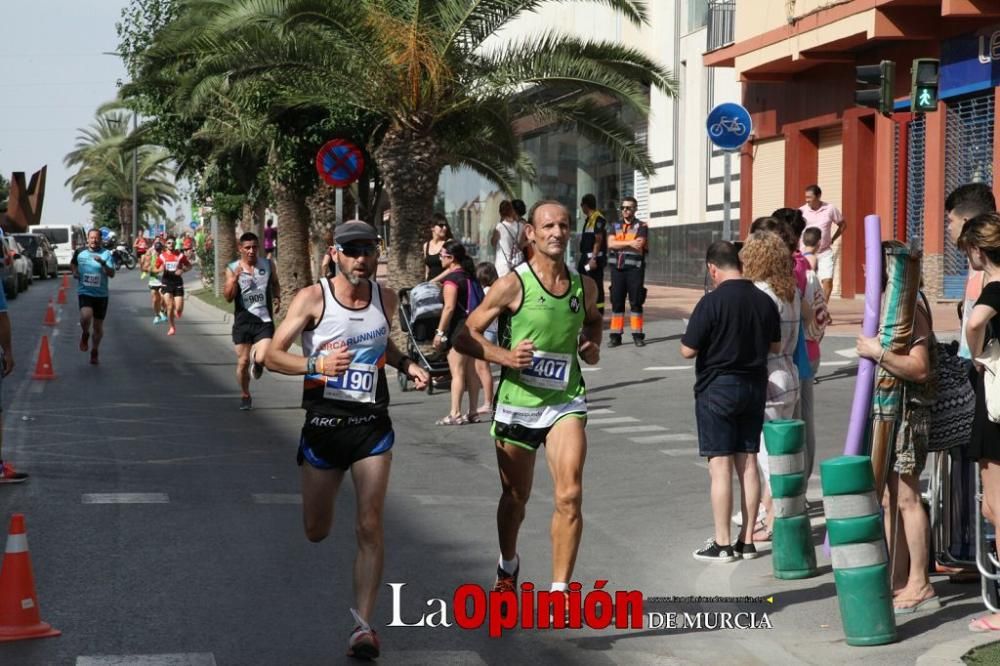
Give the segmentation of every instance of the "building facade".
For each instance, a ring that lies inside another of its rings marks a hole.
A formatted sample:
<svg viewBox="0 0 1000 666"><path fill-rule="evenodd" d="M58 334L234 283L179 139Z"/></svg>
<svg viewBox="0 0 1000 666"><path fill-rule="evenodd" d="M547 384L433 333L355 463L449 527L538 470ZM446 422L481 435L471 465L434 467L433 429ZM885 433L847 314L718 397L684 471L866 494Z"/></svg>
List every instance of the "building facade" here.
<svg viewBox="0 0 1000 666"><path fill-rule="evenodd" d="M721 237L723 228L723 152L711 149L704 124L709 110L718 103L740 101L740 88L732 69L705 66L703 54L732 42L736 6L734 0L681 0L648 3L650 23L638 29L598 3L552 4L516 23L497 39L510 40L551 29L585 38L621 41L640 49L674 71L681 93L674 99L652 89L649 120L633 122L638 136L646 142L656 170L648 177L619 162L610 152L580 136L572 127L539 127L523 132L523 149L533 158L539 176L535 183L522 182L517 193L529 206L539 199L557 199L574 211L577 230L583 222L578 203L584 194L593 193L609 221L615 219L622 197L635 196L639 203L639 217L651 225L647 282L699 286L703 283L705 250L712 241ZM453 233L479 252L479 258L490 258L488 239L499 218L498 207L504 196L496 187L468 171L445 169L440 178L438 205L452 223ZM740 159L735 159L732 170L731 216L740 220Z"/></svg>
<svg viewBox="0 0 1000 666"><path fill-rule="evenodd" d="M817 182L823 190L823 199L840 206L848 223L838 251L835 291L847 298L863 292L864 216L875 213L881 216L883 237L912 242L924 251L924 280L927 293L939 299L960 299L967 267L965 260L946 233L944 202L950 190L966 182L983 182L998 187L993 172L1000 156L994 138L1000 77L1000 1L967 0L736 0L734 43L704 54L705 65L734 71L742 85L743 102L754 118L754 136L741 152L740 225L745 231L754 217L771 212L777 205L800 206L805 186ZM855 66L877 64L884 59L896 62L895 111L890 118L854 104ZM909 113L910 63L921 56L941 59L940 98L936 113Z"/></svg>

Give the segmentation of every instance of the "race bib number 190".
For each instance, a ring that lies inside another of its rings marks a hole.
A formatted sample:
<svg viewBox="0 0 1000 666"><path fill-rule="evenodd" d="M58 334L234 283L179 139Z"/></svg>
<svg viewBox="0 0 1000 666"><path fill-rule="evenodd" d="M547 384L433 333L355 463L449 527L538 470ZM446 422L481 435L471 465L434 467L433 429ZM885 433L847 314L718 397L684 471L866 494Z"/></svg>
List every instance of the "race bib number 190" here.
<svg viewBox="0 0 1000 666"><path fill-rule="evenodd" d="M524 384L541 388L558 390L565 389L568 385L572 359L571 355L538 351L533 352L531 368L521 369L521 379Z"/></svg>
<svg viewBox="0 0 1000 666"><path fill-rule="evenodd" d="M362 403L374 403L377 384L378 370L376 365L357 363L351 365L343 374L333 377L327 377L326 386L324 392L324 399L345 400Z"/></svg>

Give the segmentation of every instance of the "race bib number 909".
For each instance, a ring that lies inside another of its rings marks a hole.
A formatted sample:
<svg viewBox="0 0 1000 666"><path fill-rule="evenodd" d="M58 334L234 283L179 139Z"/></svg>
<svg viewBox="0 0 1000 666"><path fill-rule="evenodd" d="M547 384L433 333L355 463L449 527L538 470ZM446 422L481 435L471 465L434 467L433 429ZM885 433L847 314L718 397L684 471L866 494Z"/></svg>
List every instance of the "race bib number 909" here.
<svg viewBox="0 0 1000 666"><path fill-rule="evenodd" d="M333 377L327 377L324 395L325 399L344 400L362 403L374 403L377 385L378 371L376 365L358 363L350 366L343 374Z"/></svg>
<svg viewBox="0 0 1000 666"><path fill-rule="evenodd" d="M572 355L538 351L533 352L531 368L521 369L521 379L524 384L541 388L558 390L565 389L568 385L572 359Z"/></svg>

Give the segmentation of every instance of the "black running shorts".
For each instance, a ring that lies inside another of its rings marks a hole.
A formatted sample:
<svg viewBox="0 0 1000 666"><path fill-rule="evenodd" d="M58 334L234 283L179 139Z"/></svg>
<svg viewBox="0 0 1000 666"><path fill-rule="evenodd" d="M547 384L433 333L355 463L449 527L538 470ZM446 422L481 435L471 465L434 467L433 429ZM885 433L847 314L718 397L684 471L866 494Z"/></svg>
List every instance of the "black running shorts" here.
<svg viewBox="0 0 1000 666"><path fill-rule="evenodd" d="M92 308L95 320L104 320L108 311L109 297L96 297L84 295L78 295L79 309L87 308Z"/></svg>
<svg viewBox="0 0 1000 666"><path fill-rule="evenodd" d="M232 330L232 340L235 345L250 344L255 344L264 339L269 339L273 338L275 329L272 322L254 322L238 321L234 323Z"/></svg>
<svg viewBox="0 0 1000 666"><path fill-rule="evenodd" d="M346 417L331 417L308 413L302 431L296 460L300 466L305 462L318 469L334 469L347 470L355 463L367 457L388 453L394 444L394 433L388 413Z"/></svg>

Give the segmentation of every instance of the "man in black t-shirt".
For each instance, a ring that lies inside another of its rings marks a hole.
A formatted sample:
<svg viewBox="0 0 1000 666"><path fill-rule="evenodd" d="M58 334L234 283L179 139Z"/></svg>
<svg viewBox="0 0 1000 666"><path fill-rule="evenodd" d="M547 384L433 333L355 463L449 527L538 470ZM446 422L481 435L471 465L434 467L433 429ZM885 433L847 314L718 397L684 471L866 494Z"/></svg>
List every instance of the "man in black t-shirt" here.
<svg viewBox="0 0 1000 666"><path fill-rule="evenodd" d="M715 538L693 554L698 560L727 562L757 556L751 537L761 493L756 460L760 445L767 387L767 354L780 351L780 315L771 298L742 277L737 248L727 241L715 241L708 250L706 262L715 290L703 297L695 307L681 341L681 354L686 358L696 358L695 403L700 455L708 458L712 490ZM734 547L730 541L731 481L733 463L739 475L744 521L740 537Z"/></svg>
<svg viewBox="0 0 1000 666"><path fill-rule="evenodd" d="M595 195L588 193L581 198L580 207L585 217L582 231L580 235L579 254L577 269L580 274L589 276L594 280L597 286L597 310L604 314L604 269L607 263L605 250L607 246L607 222L602 212L598 210Z"/></svg>

